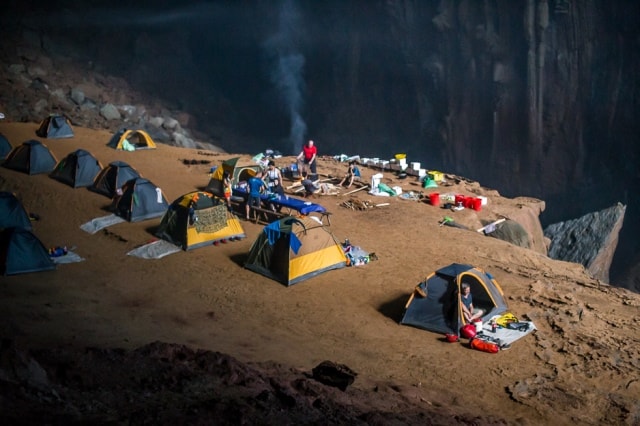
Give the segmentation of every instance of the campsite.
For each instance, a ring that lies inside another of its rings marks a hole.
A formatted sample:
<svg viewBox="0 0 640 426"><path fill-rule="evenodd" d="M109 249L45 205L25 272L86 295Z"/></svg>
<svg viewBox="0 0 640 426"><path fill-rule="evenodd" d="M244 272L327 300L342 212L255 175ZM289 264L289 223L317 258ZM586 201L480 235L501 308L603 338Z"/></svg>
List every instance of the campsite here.
<svg viewBox="0 0 640 426"><path fill-rule="evenodd" d="M545 246L541 234L534 225L545 201L525 197L505 198L497 190L445 172L449 186L424 189L416 180L362 165L364 183L380 172L387 187L401 187L404 193L423 194L424 198L376 197L364 190L346 195L316 195L310 200L331 212L330 230L339 243L345 240L376 254L377 260L361 266L332 268L292 286L245 267L251 247L264 231L264 225L240 219L243 237L220 244L191 245L179 229L170 233L184 249L160 259L140 259L126 253L156 239L163 216L155 213L145 220L120 222L93 234L81 230L80 225L110 212L108 195L85 188L75 188L43 173L31 174L0 166L0 190L16 193L28 213L37 215L32 231L45 247L69 246L85 260L56 266L53 270L0 277L1 334L21 348L75 350L93 348L134 350L157 341L229 355L240 363L282 373L281 394L292 395L302 391L296 387L314 367L326 360L345 365L358 373L355 381L345 392L313 384L308 387L359 412L373 410L400 415L430 416L439 423L510 424L637 424L640 389L638 336L640 296L588 277L581 265L550 260L535 247ZM431 273L452 264L472 265L490 273L500 285L509 313L535 323L536 330L512 344L510 350L492 354L470 349L465 338L450 344L441 332L401 324L409 298ZM194 192L208 190L212 166L237 157L248 165L254 153L210 153L158 144L156 149L118 150L106 145L112 136L108 131L74 127L74 137L43 142L57 159L79 149L89 151L102 165L124 162L160 189L167 205L191 199ZM516 220L532 234L531 250L475 231L504 217ZM437 191L486 197L488 203L478 210L467 208L455 211L430 204L428 194ZM37 123L0 123L0 130L14 147L36 137ZM342 177L346 165L330 156L322 156L317 169L325 175ZM136 412L135 404L122 403L119 409L126 414ZM281 168L293 163L292 156L275 160ZM465 227L441 226L446 216ZM348 201L367 208L344 208ZM103 372L102 380L112 386L109 374ZM121 373L112 365L113 382ZM260 401L258 391L246 398ZM83 371L80 360L72 367ZM106 183L107 194L116 189ZM175 214L184 222L186 213Z"/></svg>

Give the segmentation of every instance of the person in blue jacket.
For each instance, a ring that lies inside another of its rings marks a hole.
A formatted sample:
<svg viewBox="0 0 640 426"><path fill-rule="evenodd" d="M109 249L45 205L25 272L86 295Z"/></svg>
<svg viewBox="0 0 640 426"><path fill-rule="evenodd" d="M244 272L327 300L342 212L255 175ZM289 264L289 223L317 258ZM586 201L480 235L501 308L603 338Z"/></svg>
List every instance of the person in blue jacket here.
<svg viewBox="0 0 640 426"><path fill-rule="evenodd" d="M345 175L338 185L341 186L348 182L347 188L350 188L356 178L360 179L360 172L357 166L355 161L351 160L348 164L348 168Z"/></svg>

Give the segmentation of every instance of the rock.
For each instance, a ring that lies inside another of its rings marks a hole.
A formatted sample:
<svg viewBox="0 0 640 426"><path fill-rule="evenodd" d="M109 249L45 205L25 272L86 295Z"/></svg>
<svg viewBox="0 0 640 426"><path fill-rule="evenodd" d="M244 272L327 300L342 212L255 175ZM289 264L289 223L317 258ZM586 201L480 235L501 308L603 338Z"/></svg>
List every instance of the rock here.
<svg viewBox="0 0 640 426"><path fill-rule="evenodd" d="M81 105L84 103L85 99L85 95L83 91L79 88L76 87L71 89L70 97L77 105Z"/></svg>
<svg viewBox="0 0 640 426"><path fill-rule="evenodd" d="M531 248L531 243L529 237L529 235L522 225L512 220L508 220L498 225L497 224L495 231L488 233L489 236L506 241L517 246L525 248Z"/></svg>
<svg viewBox="0 0 640 426"><path fill-rule="evenodd" d="M179 130L180 126L178 121L175 119L170 117L166 117L168 118L165 118L163 123L162 126L163 127L168 130Z"/></svg>
<svg viewBox="0 0 640 426"><path fill-rule="evenodd" d="M172 138L175 143L176 146L191 148L195 148L195 143L194 141L183 134L179 132L175 132L172 134Z"/></svg>
<svg viewBox="0 0 640 426"><path fill-rule="evenodd" d="M106 119L109 120L117 120L121 119L121 117L120 113L116 107L112 104L109 103L104 105L104 106L100 108L100 115Z"/></svg>
<svg viewBox="0 0 640 426"><path fill-rule="evenodd" d="M163 127L164 120L162 117L156 116L155 117L151 117L148 121L149 124L157 128L159 128Z"/></svg>
<svg viewBox="0 0 640 426"><path fill-rule="evenodd" d="M34 111L38 114L39 114L48 107L48 103L47 100L43 99L39 99L34 106Z"/></svg>
<svg viewBox="0 0 640 426"><path fill-rule="evenodd" d="M9 66L9 71L14 74L21 74L25 72L25 66L22 64L13 64Z"/></svg>
<svg viewBox="0 0 640 426"><path fill-rule="evenodd" d="M588 214L576 219L549 225L544 231L545 236L550 239L550 243L548 255L552 258L582 264L592 276L609 283L609 270L618 242L619 233L624 219L626 205L618 204L602 211Z"/></svg>
<svg viewBox="0 0 640 426"><path fill-rule="evenodd" d="M347 366L342 364L338 364L330 361L322 361L319 365L312 369L313 377L316 380L326 385L336 387L344 391L353 383L357 374Z"/></svg>
<svg viewBox="0 0 640 426"><path fill-rule="evenodd" d="M65 100L66 102L66 97L65 92L60 88L58 88L51 91L51 95L61 100Z"/></svg>
<svg viewBox="0 0 640 426"><path fill-rule="evenodd" d="M43 77L47 76L47 72L42 68L38 66L32 66L27 69L27 71L28 75L33 78L42 77Z"/></svg>

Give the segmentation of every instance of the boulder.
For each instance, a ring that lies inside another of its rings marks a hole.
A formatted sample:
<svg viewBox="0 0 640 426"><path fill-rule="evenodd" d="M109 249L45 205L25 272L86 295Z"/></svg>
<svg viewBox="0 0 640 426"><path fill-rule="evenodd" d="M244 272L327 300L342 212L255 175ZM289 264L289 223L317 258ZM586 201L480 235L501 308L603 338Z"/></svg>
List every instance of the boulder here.
<svg viewBox="0 0 640 426"><path fill-rule="evenodd" d="M74 103L78 105L82 105L83 104L85 100L85 96L84 92L80 89L76 87L71 89L70 97L74 102Z"/></svg>
<svg viewBox="0 0 640 426"><path fill-rule="evenodd" d="M618 244L619 233L622 226L626 209L625 205L619 203L607 209L598 212L590 213L579 218L550 225L544 231L544 235L550 239L548 256L554 259L582 264L593 277L608 283L611 263Z"/></svg>
<svg viewBox="0 0 640 426"><path fill-rule="evenodd" d="M104 117L107 120L117 120L121 119L121 117L120 113L116 107L112 104L108 103L109 104L106 104L100 108L100 115Z"/></svg>

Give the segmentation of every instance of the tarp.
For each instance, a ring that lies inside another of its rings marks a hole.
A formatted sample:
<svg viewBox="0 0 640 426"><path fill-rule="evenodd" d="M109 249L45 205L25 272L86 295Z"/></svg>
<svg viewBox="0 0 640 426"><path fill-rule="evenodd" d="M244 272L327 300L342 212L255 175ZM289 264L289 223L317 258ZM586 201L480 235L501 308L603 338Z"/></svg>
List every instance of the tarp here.
<svg viewBox="0 0 640 426"><path fill-rule="evenodd" d="M80 228L86 232L94 234L100 230L113 225L127 221L121 217L114 214L110 214L102 217L95 218L81 225Z"/></svg>
<svg viewBox="0 0 640 426"><path fill-rule="evenodd" d="M171 254L181 251L181 248L165 240L157 240L138 247L128 252L127 255L146 259L159 259Z"/></svg>

